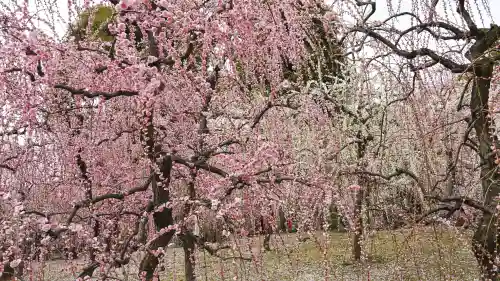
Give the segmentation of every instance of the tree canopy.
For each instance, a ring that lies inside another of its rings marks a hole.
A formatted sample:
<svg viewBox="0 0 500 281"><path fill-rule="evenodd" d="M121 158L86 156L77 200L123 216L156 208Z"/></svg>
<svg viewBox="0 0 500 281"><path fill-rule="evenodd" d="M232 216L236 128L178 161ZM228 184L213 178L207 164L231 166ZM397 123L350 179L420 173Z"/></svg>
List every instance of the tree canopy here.
<svg viewBox="0 0 500 281"><path fill-rule="evenodd" d="M489 12L489 5L468 0L414 1L410 5L388 0L386 7L375 1L335 1L328 5L321 0L190 0L160 1L114 0L97 4L90 1L67 3L70 26L61 42L48 35L63 14L51 0L37 0L0 5L0 268L1 278L23 277L60 251L81 261L75 277L98 276L104 280L120 279L117 272L131 267L146 281L156 280L167 271L171 246L183 248L184 281L196 281L207 253L220 260L221 276L230 269L232 279L268 280L269 274L251 242L263 236L264 251L272 252L271 236L292 229L300 243L311 238L322 260L307 265L319 272L313 279L339 278L330 271L337 266L329 253L333 231L342 226L351 236L352 258L370 272L368 244L379 230L390 232L398 228L424 228L423 224L442 224L449 232L460 233L466 219L473 230L470 247L483 279L498 280L498 196L500 192L497 117L499 27L493 23L482 28L478 19ZM238 276L249 262L253 264L251 276ZM294 250L284 247L279 251L289 258Z"/></svg>

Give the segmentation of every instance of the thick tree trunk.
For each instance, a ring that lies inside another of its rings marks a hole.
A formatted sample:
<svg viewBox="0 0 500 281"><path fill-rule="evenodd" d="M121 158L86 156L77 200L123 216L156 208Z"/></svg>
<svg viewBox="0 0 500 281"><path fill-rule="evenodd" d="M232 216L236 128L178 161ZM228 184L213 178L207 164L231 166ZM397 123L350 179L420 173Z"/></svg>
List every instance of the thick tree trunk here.
<svg viewBox="0 0 500 281"><path fill-rule="evenodd" d="M481 182L484 199L484 205L491 209L495 209L495 197L499 195L500 191L500 178L498 172L498 165L495 163L496 153L491 147L498 147L498 140L490 128L494 128L494 123L488 113L488 106L490 83L493 69L493 65L490 61L486 60L481 63L477 63L474 70L476 75L471 95L470 109L471 108L472 121L478 142L478 151L481 163ZM496 260L499 248L497 239L498 231L498 216L494 215L483 213L480 223L473 236L473 250L476 258L482 270L484 280L491 280L496 281L500 280L500 276L496 267Z"/></svg>
<svg viewBox="0 0 500 281"><path fill-rule="evenodd" d="M172 159L170 155L159 156L162 154L162 149L160 145L155 145L154 139L155 133L151 118L149 118L144 137L146 144L146 148L148 152L148 157L152 164L157 164L159 167L160 173L154 172L154 168L150 171L155 173L151 185L153 196L153 209L161 205L167 203L170 199L169 188L172 166ZM159 263L159 257L151 252L161 247L166 247L169 243L174 235L174 231L170 231L160 235L147 246L147 251L139 266L140 275L145 274L145 280L149 281L153 280L156 269ZM153 219L157 232L174 224L173 221L172 210L169 208L164 208L160 211L153 213Z"/></svg>
<svg viewBox="0 0 500 281"><path fill-rule="evenodd" d="M155 271L159 262L159 258L150 252L161 247L166 247L169 243L174 235L174 231L170 231L161 235L149 244L146 254L140 264L140 273L144 272L145 274L146 281L149 281L153 279ZM156 176L152 183L152 188L154 196L154 206L160 205L169 201L169 190L163 187L168 187L170 177L170 173L172 165L172 161L170 156L166 156L163 160L160 170L163 175L163 185L157 185L160 180L160 175ZM169 226L173 225L172 211L168 208L165 208L161 211L153 214L154 223L158 231Z"/></svg>

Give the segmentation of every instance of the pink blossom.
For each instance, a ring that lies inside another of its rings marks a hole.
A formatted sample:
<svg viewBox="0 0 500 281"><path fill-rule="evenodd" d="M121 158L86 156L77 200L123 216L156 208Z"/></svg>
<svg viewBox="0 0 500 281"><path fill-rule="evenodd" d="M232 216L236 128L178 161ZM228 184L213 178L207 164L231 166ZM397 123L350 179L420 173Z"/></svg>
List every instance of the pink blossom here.
<svg viewBox="0 0 500 281"><path fill-rule="evenodd" d="M137 1L138 0L121 0L120 4L120 8L125 9L126 9L135 5Z"/></svg>
<svg viewBox="0 0 500 281"><path fill-rule="evenodd" d="M361 187L358 185L351 185L347 188L352 191L357 191L361 190Z"/></svg>

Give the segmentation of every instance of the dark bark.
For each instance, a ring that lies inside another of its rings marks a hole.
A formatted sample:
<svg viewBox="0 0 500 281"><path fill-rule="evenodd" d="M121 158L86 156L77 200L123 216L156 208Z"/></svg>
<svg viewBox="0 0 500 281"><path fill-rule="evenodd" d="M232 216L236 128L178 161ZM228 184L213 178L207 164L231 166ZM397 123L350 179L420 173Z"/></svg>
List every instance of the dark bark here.
<svg viewBox="0 0 500 281"><path fill-rule="evenodd" d="M151 243L149 244L147 252L140 265L140 272L146 272L146 281L152 280L155 271L159 262L159 257L155 256L149 251L157 249L161 247L166 247L169 243L174 235L174 231L170 231L160 236ZM164 185L160 186L156 183L160 181L160 177L158 174L155 180L153 180L152 185L154 196L154 206L160 205L169 201L169 190L163 187L168 185L172 163L171 158L167 155L163 161L160 170L166 180L162 181ZM159 230L167 227L173 225L172 211L168 208L164 208L162 211L153 213L153 218L155 226Z"/></svg>
<svg viewBox="0 0 500 281"><path fill-rule="evenodd" d="M7 281L14 280L14 277L15 273L13 268L8 265L5 265L4 268L4 270L0 278L0 281Z"/></svg>
<svg viewBox="0 0 500 281"><path fill-rule="evenodd" d="M183 250L184 250L185 272L185 280L188 281L196 281L195 267L196 263L195 248L195 241L193 237L186 235L181 238Z"/></svg>
<svg viewBox="0 0 500 281"><path fill-rule="evenodd" d="M261 225L261 233L265 235L264 236L263 246L266 251L270 251L271 250L270 245L270 240L273 230L271 225L262 215L260 219Z"/></svg>
<svg viewBox="0 0 500 281"><path fill-rule="evenodd" d="M148 123L143 136L146 142L146 149L148 153L148 157L153 164L157 164L159 167L159 173L155 172L151 184L153 195L153 208L168 202L170 199L169 189L171 169L172 169L172 159L170 155L164 155L161 150L161 146L156 146L154 141L155 133L151 118L149 118ZM159 257L154 255L151 251L156 250L161 247L166 247L169 243L174 235L174 231L169 231L159 236L148 245L146 254L141 261L139 268L140 274L145 273L146 280L149 281L153 279L156 269L159 263ZM158 211L153 214L153 220L157 231L170 226L173 225L174 219L173 221L172 210L169 208L163 208L162 211ZM152 173L155 169L151 169Z"/></svg>
<svg viewBox="0 0 500 281"><path fill-rule="evenodd" d="M267 233L266 233L264 237L263 246L266 251L271 251L270 244L271 233L269 232Z"/></svg>
<svg viewBox="0 0 500 281"><path fill-rule="evenodd" d="M472 70L474 75L470 101L471 119L471 124L475 130L478 146L477 152L480 158L480 172L482 189L484 200L484 207L495 210L496 205L495 198L500 192L500 177L498 173L498 166L495 162L498 154L493 150L493 146L498 148L498 140L493 130L495 127L494 121L489 114L488 104L490 92L491 79L493 75L493 69L494 63L500 58L497 56L486 56L487 51L494 46L500 37L500 27L493 25L488 29L479 29L476 36L476 41L471 47L467 54L472 63ZM497 239L499 234L498 227L498 217L496 213L487 212L483 212L478 226L473 236L472 246L475 256L482 271L484 280L489 280L498 281L500 278L495 261L498 256L499 249Z"/></svg>
<svg viewBox="0 0 500 281"><path fill-rule="evenodd" d="M447 182L445 194L445 197L452 197L456 195L455 190L457 186L457 168L455 162L454 164L453 150L450 143L448 143L448 139L449 137L447 134L445 142L446 150L447 166L447 170L450 174Z"/></svg>
<svg viewBox="0 0 500 281"><path fill-rule="evenodd" d="M481 163L481 184L483 192L485 206L494 207L495 202L495 198L500 192L500 180L498 172L498 165L495 163L496 153L492 151L492 146L498 143L497 139L490 129L494 127L494 123L488 113L488 105L490 85L493 70L493 66L492 62L485 59L482 63L478 63L475 68L475 79L471 95L471 108L472 120L479 146L479 154ZM499 250L497 238L499 233L498 228L498 218L496 214L484 213L477 228L473 236L473 250L476 258L482 270L485 279L495 280L500 280L500 277L495 265L495 261Z"/></svg>
<svg viewBox="0 0 500 281"><path fill-rule="evenodd" d="M339 222L339 217L337 209L335 205L336 204L331 203L329 207L329 220L328 218L329 230L331 231L338 230Z"/></svg>
<svg viewBox="0 0 500 281"><path fill-rule="evenodd" d="M278 228L280 232L286 232L286 220L285 213L283 211L282 207L280 206L278 210L279 221L278 222Z"/></svg>

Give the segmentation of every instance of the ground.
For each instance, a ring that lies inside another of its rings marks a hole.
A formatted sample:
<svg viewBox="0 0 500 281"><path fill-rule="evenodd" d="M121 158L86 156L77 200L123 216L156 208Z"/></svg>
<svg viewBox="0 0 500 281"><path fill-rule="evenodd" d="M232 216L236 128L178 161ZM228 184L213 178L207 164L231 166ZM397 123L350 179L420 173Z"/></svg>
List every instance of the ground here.
<svg viewBox="0 0 500 281"><path fill-rule="evenodd" d="M265 253L258 245L262 245L263 237L239 240L239 250L226 250L225 257L242 255L249 258L251 247L254 259L250 261L229 258L224 260L212 257L207 253L198 253L197 270L198 280L246 280L250 281L261 280L297 280L301 281L320 280L453 280L478 280L478 270L470 246L470 233L441 227L433 227L423 229L407 229L395 231L382 231L370 236L366 243L367 261L363 263L353 263L351 259L350 241L348 233L329 233L325 236L320 233L315 234L316 239L310 239L305 242L297 242L297 234L274 235L271 242L274 250ZM75 280L71 277L78 269L77 265L62 261L53 261L46 264L43 279L34 280L60 281ZM160 280L170 280L183 281L183 253L181 248L171 248L166 259L166 269ZM136 280L138 261L133 263L127 268L128 274L117 272L116 276L121 280Z"/></svg>

